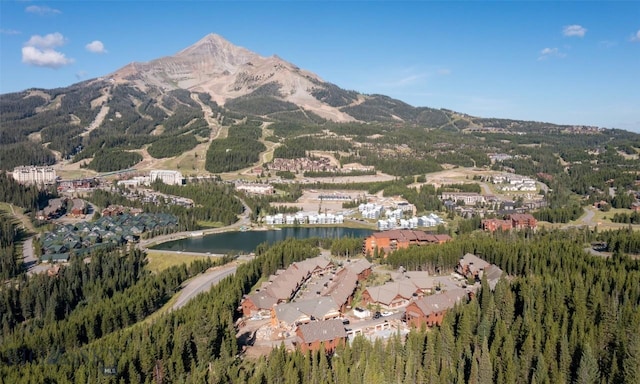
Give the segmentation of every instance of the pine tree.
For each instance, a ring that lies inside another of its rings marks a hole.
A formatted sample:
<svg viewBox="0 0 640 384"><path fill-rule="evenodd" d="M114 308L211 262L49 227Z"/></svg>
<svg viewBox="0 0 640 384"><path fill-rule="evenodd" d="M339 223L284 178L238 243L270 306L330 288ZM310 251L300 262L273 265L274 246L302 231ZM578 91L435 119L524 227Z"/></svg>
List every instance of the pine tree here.
<svg viewBox="0 0 640 384"><path fill-rule="evenodd" d="M478 380L478 384L489 384L494 382L493 377L493 371L490 353L487 344L486 340L482 342L482 347L480 353L479 371Z"/></svg>
<svg viewBox="0 0 640 384"><path fill-rule="evenodd" d="M636 383L640 382L640 337L636 327L635 331L628 332L629 338L625 346L625 353L622 366L623 366L623 370L625 383ZM640 325L636 321L636 326ZM640 316L636 316L637 319Z"/></svg>
<svg viewBox="0 0 640 384"><path fill-rule="evenodd" d="M598 364L588 344L584 344L583 348L579 366L577 371L576 384L595 384L599 382L600 378L599 379L600 374L599 373Z"/></svg>

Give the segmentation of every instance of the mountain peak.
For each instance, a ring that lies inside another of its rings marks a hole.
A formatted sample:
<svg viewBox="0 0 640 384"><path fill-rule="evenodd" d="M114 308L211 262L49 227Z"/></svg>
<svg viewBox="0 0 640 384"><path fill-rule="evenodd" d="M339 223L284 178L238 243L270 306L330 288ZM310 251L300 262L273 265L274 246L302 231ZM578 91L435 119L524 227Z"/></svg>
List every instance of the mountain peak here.
<svg viewBox="0 0 640 384"><path fill-rule="evenodd" d="M324 118L336 121L350 121L355 119L339 110L337 105L327 105L317 95L328 86L315 74L305 71L275 55L268 57L264 57L247 49L233 44L219 35L212 33L205 36L195 43L174 55L161 58L144 63L133 63L114 73L111 78L119 82L133 81L139 89L146 89L151 86L161 89L174 89L178 88L211 94L212 99L222 106L228 100L251 95L258 95L266 89L272 90L266 95L280 102L287 102L287 108L294 104L319 115Z"/></svg>
<svg viewBox="0 0 640 384"><path fill-rule="evenodd" d="M235 58L238 56L246 57L248 55L256 55L245 48L234 45L219 35L212 33L207 35L192 45L184 49L176 54L175 57L204 56L210 56L222 58ZM239 65L239 62L234 63Z"/></svg>

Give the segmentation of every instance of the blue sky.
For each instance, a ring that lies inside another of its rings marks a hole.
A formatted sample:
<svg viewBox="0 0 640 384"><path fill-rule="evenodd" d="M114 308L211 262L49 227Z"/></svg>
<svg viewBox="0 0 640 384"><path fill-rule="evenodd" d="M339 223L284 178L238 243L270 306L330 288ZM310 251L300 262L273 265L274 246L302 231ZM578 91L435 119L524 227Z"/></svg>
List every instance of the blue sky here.
<svg viewBox="0 0 640 384"><path fill-rule="evenodd" d="M53 88L108 74L133 61L146 61L176 53L210 33L217 33L233 43L265 56L274 54L343 88L361 92L385 94L413 105L446 108L479 116L544 121L563 124L580 124L640 131L640 2L550 1L538 2L328 1L315 2L271 1L252 2L244 1L0 1L0 93L19 91L32 87Z"/></svg>

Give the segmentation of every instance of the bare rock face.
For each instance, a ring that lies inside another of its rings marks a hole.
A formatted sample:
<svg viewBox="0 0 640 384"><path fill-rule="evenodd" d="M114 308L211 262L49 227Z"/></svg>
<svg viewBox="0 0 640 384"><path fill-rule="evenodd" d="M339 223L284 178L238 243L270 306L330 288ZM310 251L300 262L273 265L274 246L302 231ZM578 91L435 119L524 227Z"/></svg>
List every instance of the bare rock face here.
<svg viewBox="0 0 640 384"><path fill-rule="evenodd" d="M146 63L131 63L109 76L117 83L129 83L144 91L150 86L165 90L180 89L209 93L214 101L222 105L228 100L248 95L263 86L276 85L277 91L269 95L295 104L332 121L352 121L356 119L340 110L338 106L331 106L313 95L331 86L313 73L303 70L277 56L263 57L242 47L235 46L217 34L209 34L193 45L172 56L160 58Z"/></svg>

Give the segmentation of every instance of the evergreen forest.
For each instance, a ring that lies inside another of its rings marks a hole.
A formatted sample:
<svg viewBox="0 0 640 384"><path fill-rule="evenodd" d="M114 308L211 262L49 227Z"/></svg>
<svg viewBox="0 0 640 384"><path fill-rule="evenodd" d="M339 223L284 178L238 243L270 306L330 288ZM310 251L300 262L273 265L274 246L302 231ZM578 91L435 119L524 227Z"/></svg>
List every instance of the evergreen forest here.
<svg viewBox="0 0 640 384"><path fill-rule="evenodd" d="M584 252L584 244L603 235L588 231L574 230L545 232L533 237L523 234L474 234L461 236L454 242L437 247L415 248L395 253L384 261L392 267L403 265L409 269L452 268L463 253L472 252L501 267L507 274L491 292L485 280L478 296L448 312L441 327L414 330L404 339L398 335L386 341L371 341L358 337L331 355L320 352L289 352L277 347L266 357L256 359L244 358L237 342L234 328L239 301L259 280L294 261L318 255L318 240L289 240L270 246L258 246L255 260L239 266L235 275L227 278L180 310L169 313L145 326L122 327L148 314L136 300L120 300L108 305L120 289L126 294L149 281L158 281L163 275L142 277L137 283L122 278L118 287L110 284L115 269L82 290L60 296L53 312L45 307L39 312L11 309L19 318L4 319L0 374L6 382L101 382L272 383L407 383L638 383L640 362L640 264L622 251L607 259ZM110 328L92 319L93 307L103 306L113 312ZM8 290L3 301L12 305L34 302ZM72 264L65 273L83 277L82 268L96 268ZM133 265L141 265L137 255L120 256ZM100 366L115 366L114 375L105 375ZM168 273L175 274L176 282L188 275L179 269ZM42 319L28 327L24 316ZM92 306L78 305L83 296ZM150 294L149 289L141 289L140 294ZM25 284L46 284L39 280Z"/></svg>

